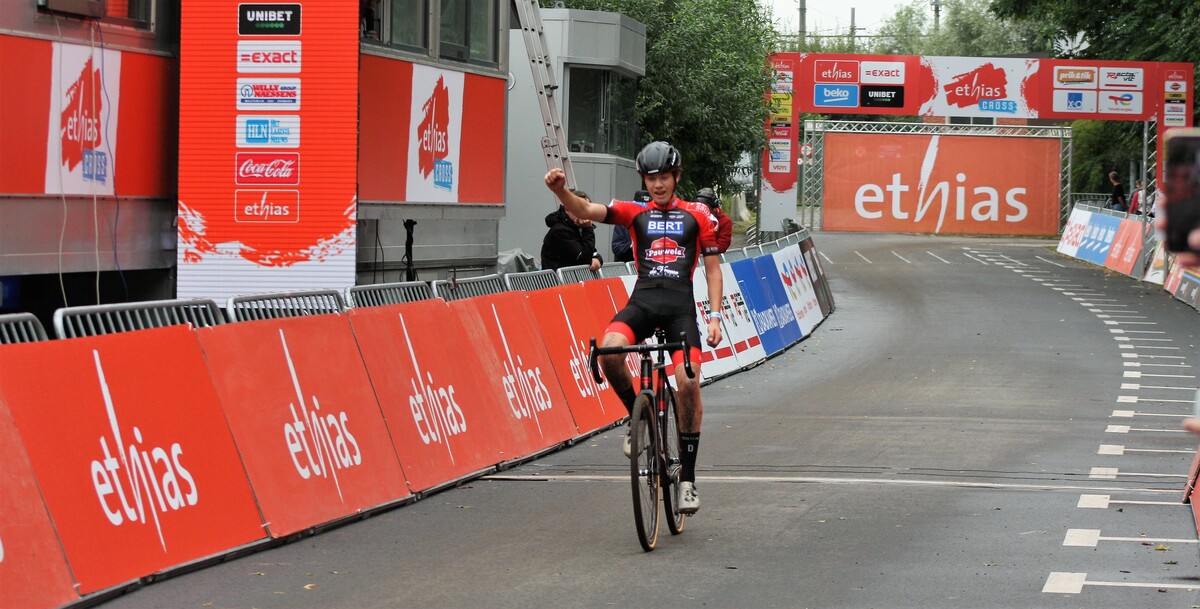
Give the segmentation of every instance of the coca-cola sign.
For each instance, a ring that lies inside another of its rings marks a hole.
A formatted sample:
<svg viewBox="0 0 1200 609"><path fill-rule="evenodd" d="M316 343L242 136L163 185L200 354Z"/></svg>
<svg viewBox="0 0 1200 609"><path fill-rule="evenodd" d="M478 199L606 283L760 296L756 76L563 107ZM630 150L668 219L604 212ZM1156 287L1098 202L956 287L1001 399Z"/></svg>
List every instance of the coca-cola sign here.
<svg viewBox="0 0 1200 609"><path fill-rule="evenodd" d="M236 155L235 177L238 185L299 185L299 153L243 152Z"/></svg>

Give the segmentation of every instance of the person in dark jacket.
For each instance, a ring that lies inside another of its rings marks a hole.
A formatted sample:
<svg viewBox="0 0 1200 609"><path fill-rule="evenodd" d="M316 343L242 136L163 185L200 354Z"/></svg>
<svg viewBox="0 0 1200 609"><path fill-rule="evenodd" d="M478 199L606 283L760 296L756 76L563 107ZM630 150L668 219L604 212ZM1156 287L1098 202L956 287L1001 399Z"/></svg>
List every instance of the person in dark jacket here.
<svg viewBox="0 0 1200 609"><path fill-rule="evenodd" d="M560 205L557 210L546 216L545 223L549 229L544 238L541 250L542 268L553 270L566 266L588 265L594 271L599 269L604 260L595 247L595 231L593 223L589 220L575 218ZM586 193L572 189L572 192L581 198L591 201Z"/></svg>
<svg viewBox="0 0 1200 609"><path fill-rule="evenodd" d="M632 262L634 257L632 247L632 240L628 231L625 226L617 225L613 227L611 243L611 250L616 261L625 262ZM645 190L637 190L632 201L645 205L649 204L651 198L649 193Z"/></svg>
<svg viewBox="0 0 1200 609"><path fill-rule="evenodd" d="M711 188L702 188L697 195L697 201L707 206L718 222L716 233L717 243L719 252L723 253L729 248L732 238L733 223L732 219L721 210L720 204L720 200Z"/></svg>

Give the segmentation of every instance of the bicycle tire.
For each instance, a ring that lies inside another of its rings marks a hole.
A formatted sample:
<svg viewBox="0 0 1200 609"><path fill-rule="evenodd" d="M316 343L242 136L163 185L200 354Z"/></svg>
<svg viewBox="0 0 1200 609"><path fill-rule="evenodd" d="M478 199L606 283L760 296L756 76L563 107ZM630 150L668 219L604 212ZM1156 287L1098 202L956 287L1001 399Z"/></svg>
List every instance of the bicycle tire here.
<svg viewBox="0 0 1200 609"><path fill-rule="evenodd" d="M660 496L659 479L659 461L656 448L657 434L652 400L648 394L641 394L636 398L631 415L631 454L630 459L632 496L636 529L639 541L645 551L652 551L656 546L658 534L658 520Z"/></svg>
<svg viewBox="0 0 1200 609"><path fill-rule="evenodd" d="M664 451L664 464L661 482L664 510L669 531L673 536L682 533L685 527L687 516L679 511L680 499L680 477L681 463L678 424L677 402L674 390L668 385L665 392L666 406L661 415L660 433L662 434Z"/></svg>

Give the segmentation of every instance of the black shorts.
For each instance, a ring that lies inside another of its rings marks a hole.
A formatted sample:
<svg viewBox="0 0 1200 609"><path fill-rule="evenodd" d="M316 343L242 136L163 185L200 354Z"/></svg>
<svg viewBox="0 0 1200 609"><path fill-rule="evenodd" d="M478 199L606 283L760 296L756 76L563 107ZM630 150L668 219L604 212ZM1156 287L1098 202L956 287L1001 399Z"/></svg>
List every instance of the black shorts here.
<svg viewBox="0 0 1200 609"><path fill-rule="evenodd" d="M681 290L666 288L644 288L635 290L631 295L627 305L615 315L608 330L625 334L632 344L637 344L652 336L656 327L665 330L667 342L676 342L681 332L685 332L687 344L694 349L700 349L700 334L697 321L698 310L692 294ZM617 324L624 324L632 334L623 331Z"/></svg>

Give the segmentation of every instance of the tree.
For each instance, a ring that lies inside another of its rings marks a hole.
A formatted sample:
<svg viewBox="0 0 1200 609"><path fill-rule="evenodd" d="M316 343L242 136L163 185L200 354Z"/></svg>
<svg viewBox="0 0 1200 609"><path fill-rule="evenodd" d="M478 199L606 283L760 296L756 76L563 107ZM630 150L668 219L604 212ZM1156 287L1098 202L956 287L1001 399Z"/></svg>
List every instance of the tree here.
<svg viewBox="0 0 1200 609"><path fill-rule="evenodd" d="M984 56L1050 53L1052 46L1037 23L1029 19L1016 16L999 19L990 11L988 0L942 0L944 18L935 32L932 27L926 0L916 0L902 7L880 28L871 52L882 54L967 56Z"/></svg>
<svg viewBox="0 0 1200 609"><path fill-rule="evenodd" d="M769 16L757 0L565 0L568 8L619 12L646 25L646 74L640 81L637 102L637 119L643 142L667 140L682 151L685 168L681 191L690 195L703 186L733 187L731 176L743 152L758 154L765 143L764 125L769 111L764 99L772 80L768 54L776 48L777 37Z"/></svg>

